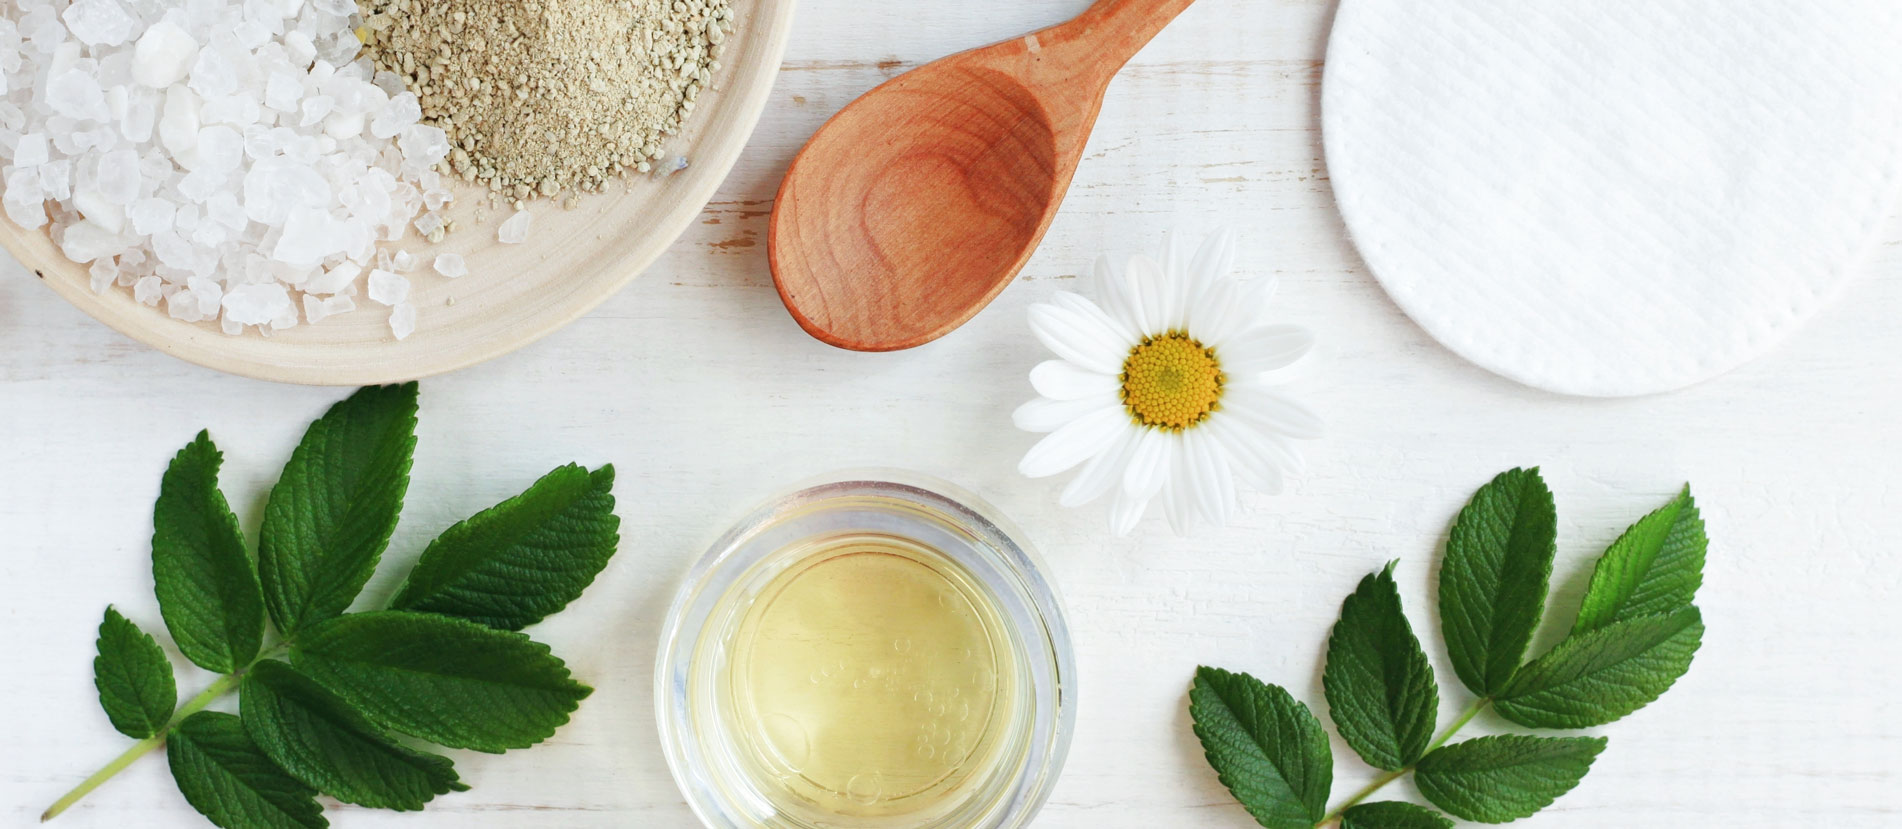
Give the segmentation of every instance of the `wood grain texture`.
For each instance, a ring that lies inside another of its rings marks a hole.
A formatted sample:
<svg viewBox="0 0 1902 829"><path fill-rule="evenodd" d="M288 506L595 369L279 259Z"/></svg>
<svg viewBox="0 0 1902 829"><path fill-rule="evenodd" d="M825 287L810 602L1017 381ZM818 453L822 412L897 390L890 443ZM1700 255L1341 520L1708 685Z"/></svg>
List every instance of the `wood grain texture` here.
<svg viewBox="0 0 1902 829"><path fill-rule="evenodd" d="M359 311L269 334L224 335L216 322L186 323L136 301L128 289L91 292L87 267L67 260L43 229L27 230L0 220L0 243L51 287L89 315L135 339L190 362L260 379L322 385L360 385L416 379L472 365L532 343L592 309L651 265L693 221L739 157L769 97L792 23L794 0L738 0L734 4L735 32L727 42L722 68L683 131L665 145L665 158L688 157L687 168L613 182L571 211L548 199L530 203L532 230L525 244L501 244L495 230L514 211L508 204L491 201L486 189L451 180L457 200L446 213L460 229L433 245L414 232L385 248L409 250L424 264L411 274L411 303L418 308L417 331L400 342L390 333L389 310L358 296ZM444 252L464 256L470 273L454 280L437 275L429 264Z"/></svg>
<svg viewBox="0 0 1902 829"><path fill-rule="evenodd" d="M1193 0L1101 0L1076 19L1037 32L939 59L882 84L829 119L793 161L778 194L770 227L769 258L781 299L804 330L824 342L856 351L891 351L915 347L944 336L983 309L1021 270L1056 217L1096 121L1110 78Z"/></svg>
<svg viewBox="0 0 1902 829"><path fill-rule="evenodd" d="M1396 582L1443 686L1442 723L1463 707L1431 608L1438 553L1453 515L1477 486L1512 465L1541 464L1557 498L1560 528L1553 606L1576 608L1594 558L1625 526L1692 482L1713 541L1701 603L1709 633L1691 672L1657 703L1599 732L1612 741L1582 786L1524 825L1536 829L1767 829L1896 826L1902 760L1895 643L1902 638L1902 449L1894 414L1902 405L1902 217L1844 298L1774 352L1721 378L1671 395L1615 402L1558 397L1517 386L1458 359L1409 322L1368 275L1344 237L1321 158L1316 102L1330 4L1324 0L1199 0L1116 78L1067 201L1035 257L987 310L937 344L887 355L839 351L807 337L781 306L765 264L766 218L780 174L811 132L847 102L912 65L1075 17L1085 0L994 0L933 4L807 0L766 119L711 206L645 277L569 327L516 354L424 383L419 445L408 508L370 596L387 597L431 536L567 461L617 464L624 541L620 555L575 606L533 630L598 690L551 743L518 755L455 754L470 790L402 815L327 804L339 829L692 829L655 741L651 664L667 600L695 557L751 503L810 475L867 464L915 468L971 487L1011 516L1046 555L1067 605L1080 668L1079 728L1069 762L1037 829L1247 829L1255 825L1214 780L1188 727L1185 692L1197 663L1251 671L1321 705L1320 658L1342 600L1362 577L1397 557ZM264 495L303 428L342 392L262 383L183 364L93 322L12 263L0 266L0 540L0 700L0 822L17 827L124 746L92 699L92 635L107 601L150 630L161 630L148 567L151 505L167 458L204 426L228 455L222 483L247 531L255 532ZM1022 480L1013 467L1036 438L1010 428L1010 411L1033 394L1025 375L1046 355L1027 333L1025 306L1078 286L1096 254L1148 251L1170 225L1197 233L1225 222L1241 230L1241 271L1282 280L1275 320L1313 326L1322 339L1311 373L1290 390L1326 416L1331 430L1286 496L1248 496L1233 528L1178 540L1154 517L1127 539L1107 536L1102 508L1059 509L1060 482ZM202 828L152 756L63 816L54 829ZM1337 797L1372 778L1337 738ZM1570 622L1561 614L1533 643L1547 648ZM179 661L182 687L200 688L206 676ZM1488 714L1473 733L1509 730Z"/></svg>

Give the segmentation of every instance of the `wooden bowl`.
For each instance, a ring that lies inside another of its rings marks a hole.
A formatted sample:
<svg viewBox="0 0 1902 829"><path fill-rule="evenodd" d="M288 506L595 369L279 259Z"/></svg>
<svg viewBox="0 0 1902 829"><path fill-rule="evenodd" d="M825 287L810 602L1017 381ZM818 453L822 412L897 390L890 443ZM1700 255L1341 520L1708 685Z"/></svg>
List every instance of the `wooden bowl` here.
<svg viewBox="0 0 1902 829"><path fill-rule="evenodd" d="M85 266L67 260L43 229L26 230L0 218L0 243L55 291L94 318L131 337L187 361L226 372L265 380L316 385L365 385L404 381L451 371L500 356L535 341L590 311L648 267L685 231L736 162L768 100L791 27L794 0L734 0L735 25L711 89L701 94L685 129L668 143L666 157L685 156L690 165L670 174L634 177L582 198L572 211L545 200L528 205L535 218L527 242L509 246L496 241L496 227L513 212L508 206L490 207L486 189L462 186L450 212L459 228L439 244L430 244L412 231L403 241L384 244L414 253L422 263L412 274L411 301L419 311L417 331L398 342L388 326L389 310L358 293L356 311L264 336L254 329L239 337L222 334L216 322L186 323L171 318L162 307L143 306L123 287L95 295ZM441 253L463 254L471 273L455 281L437 275L430 264Z"/></svg>

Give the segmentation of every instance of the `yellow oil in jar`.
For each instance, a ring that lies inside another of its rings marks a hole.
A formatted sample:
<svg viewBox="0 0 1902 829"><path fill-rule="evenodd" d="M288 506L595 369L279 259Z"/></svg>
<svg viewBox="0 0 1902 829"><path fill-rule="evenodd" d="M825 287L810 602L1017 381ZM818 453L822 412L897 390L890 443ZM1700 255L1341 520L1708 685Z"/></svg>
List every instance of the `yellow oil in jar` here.
<svg viewBox="0 0 1902 829"><path fill-rule="evenodd" d="M785 810L823 821L826 816L871 819L904 817L908 826L956 807L999 761L1002 733L1020 704L1015 653L993 600L962 567L933 550L898 538L854 535L783 552L777 563L785 568L758 592L729 639L725 704L739 757L762 790Z"/></svg>

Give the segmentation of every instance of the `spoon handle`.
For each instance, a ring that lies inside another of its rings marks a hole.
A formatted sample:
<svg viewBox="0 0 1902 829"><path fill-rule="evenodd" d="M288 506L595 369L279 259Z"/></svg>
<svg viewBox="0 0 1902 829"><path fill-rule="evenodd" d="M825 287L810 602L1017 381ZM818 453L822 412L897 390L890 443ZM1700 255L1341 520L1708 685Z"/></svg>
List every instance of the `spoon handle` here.
<svg viewBox="0 0 1902 829"><path fill-rule="evenodd" d="M1089 44L1099 55L1109 74L1114 74L1176 17L1189 7L1193 0L1099 0L1070 24L1078 41Z"/></svg>

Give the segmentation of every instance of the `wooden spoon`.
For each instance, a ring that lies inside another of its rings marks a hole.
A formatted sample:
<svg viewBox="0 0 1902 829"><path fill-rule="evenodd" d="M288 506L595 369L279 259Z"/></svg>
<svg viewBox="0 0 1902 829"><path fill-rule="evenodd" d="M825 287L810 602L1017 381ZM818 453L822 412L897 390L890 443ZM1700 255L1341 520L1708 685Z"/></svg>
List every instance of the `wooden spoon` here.
<svg viewBox="0 0 1902 829"><path fill-rule="evenodd" d="M941 337L970 319L999 293L1026 263L1051 223L1073 178L1111 77L1192 0L1101 0L1070 22L1002 43L950 56L892 79L850 104L824 125L794 160L778 194L769 236L771 266L781 298L803 329L824 342L855 351L887 351L914 347Z"/></svg>

